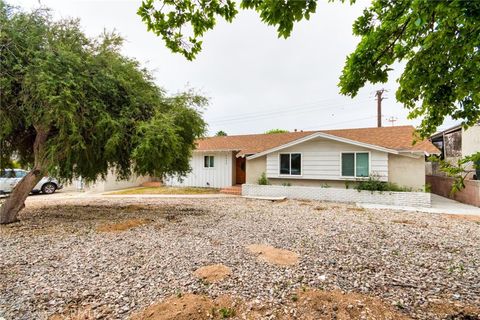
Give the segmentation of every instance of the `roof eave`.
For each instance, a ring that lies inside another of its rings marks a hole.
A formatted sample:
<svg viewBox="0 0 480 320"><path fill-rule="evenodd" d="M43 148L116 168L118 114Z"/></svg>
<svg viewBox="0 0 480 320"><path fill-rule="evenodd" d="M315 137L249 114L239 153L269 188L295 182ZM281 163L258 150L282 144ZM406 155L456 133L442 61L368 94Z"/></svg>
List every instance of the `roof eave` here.
<svg viewBox="0 0 480 320"><path fill-rule="evenodd" d="M315 138L324 138L336 141L341 142L379 151L395 154L400 154L397 150L387 148L357 141L321 132L317 132L312 134L279 146L255 154L246 158L249 160L254 159L265 155L274 152L305 142L311 140Z"/></svg>

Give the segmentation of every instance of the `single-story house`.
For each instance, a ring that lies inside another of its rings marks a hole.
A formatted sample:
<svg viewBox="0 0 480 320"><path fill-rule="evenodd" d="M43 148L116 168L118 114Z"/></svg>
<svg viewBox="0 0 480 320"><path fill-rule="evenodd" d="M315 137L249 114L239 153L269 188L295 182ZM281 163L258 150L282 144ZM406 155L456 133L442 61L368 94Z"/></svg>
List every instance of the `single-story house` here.
<svg viewBox="0 0 480 320"><path fill-rule="evenodd" d="M176 185L223 188L241 184L255 184L264 172L271 185L326 186L345 188L347 184L359 179L374 175L378 176L380 180L387 181L417 190L425 187L425 156L441 153L430 141L419 141L414 144L414 127L409 126L290 132L284 133L209 137L199 140L190 162L192 170L184 179L170 177L165 180L166 185Z"/></svg>

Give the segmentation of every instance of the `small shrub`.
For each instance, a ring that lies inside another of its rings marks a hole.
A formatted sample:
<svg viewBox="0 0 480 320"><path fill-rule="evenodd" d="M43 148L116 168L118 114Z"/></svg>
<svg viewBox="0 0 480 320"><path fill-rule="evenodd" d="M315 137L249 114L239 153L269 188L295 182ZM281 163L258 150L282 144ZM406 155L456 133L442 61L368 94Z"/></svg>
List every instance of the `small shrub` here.
<svg viewBox="0 0 480 320"><path fill-rule="evenodd" d="M329 184L325 183L321 185L321 188L330 188L331 186Z"/></svg>
<svg viewBox="0 0 480 320"><path fill-rule="evenodd" d="M227 308L223 307L224 308L219 309L219 312L222 318L224 319L233 317L237 314L236 313L235 309L231 308Z"/></svg>
<svg viewBox="0 0 480 320"><path fill-rule="evenodd" d="M349 189L350 187L350 182L349 181L345 181L345 189Z"/></svg>
<svg viewBox="0 0 480 320"><path fill-rule="evenodd" d="M357 181L357 185L355 187L356 190L360 191L364 190L369 191L382 191L403 192L408 192L413 190L407 187L401 187L394 183L381 181L380 180L379 176L373 175L367 178L369 179L361 180Z"/></svg>
<svg viewBox="0 0 480 320"><path fill-rule="evenodd" d="M428 183L424 185L423 191L426 193L431 193L431 184Z"/></svg>
<svg viewBox="0 0 480 320"><path fill-rule="evenodd" d="M267 173L263 172L257 182L258 182L259 185L269 185L269 181L267 177L266 178L266 174Z"/></svg>
<svg viewBox="0 0 480 320"><path fill-rule="evenodd" d="M294 294L291 296L291 300L294 302L297 302L298 300L298 295Z"/></svg>
<svg viewBox="0 0 480 320"><path fill-rule="evenodd" d="M281 186L287 187L291 186L291 183L289 182L285 182L281 184L283 185Z"/></svg>

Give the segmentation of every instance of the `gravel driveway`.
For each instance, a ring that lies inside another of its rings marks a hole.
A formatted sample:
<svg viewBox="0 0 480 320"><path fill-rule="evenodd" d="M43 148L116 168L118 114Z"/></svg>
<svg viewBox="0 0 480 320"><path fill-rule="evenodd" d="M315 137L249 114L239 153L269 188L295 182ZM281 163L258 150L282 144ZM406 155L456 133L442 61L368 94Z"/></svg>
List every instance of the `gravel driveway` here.
<svg viewBox="0 0 480 320"><path fill-rule="evenodd" d="M239 198L211 199L107 199L58 199L54 204L32 203L23 211L22 222L0 227L0 317L7 319L46 319L50 316L88 307L94 318L125 319L154 302L179 293L203 293L213 297L223 294L255 301L271 308L280 308L290 299L292 292L304 287L331 290L350 291L378 297L407 316L417 319L474 319L479 314L470 314L471 318L462 318L462 309L480 307L480 222L453 218L448 216L362 209L350 205L294 200L272 202ZM295 252L300 258L295 266L279 266L260 261L245 248L253 244L265 244ZM198 280L193 274L200 266L222 264L232 269L231 276L221 282L211 284ZM133 219L142 220L136 228L115 232L100 232L99 226ZM431 307L438 304L456 307L456 314L438 310Z"/></svg>

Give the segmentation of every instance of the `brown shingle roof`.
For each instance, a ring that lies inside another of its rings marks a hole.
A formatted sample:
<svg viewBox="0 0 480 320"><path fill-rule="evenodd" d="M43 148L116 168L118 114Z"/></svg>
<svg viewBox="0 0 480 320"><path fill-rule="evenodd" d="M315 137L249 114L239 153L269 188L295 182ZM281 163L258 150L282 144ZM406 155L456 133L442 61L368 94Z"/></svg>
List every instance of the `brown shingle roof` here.
<svg viewBox="0 0 480 320"><path fill-rule="evenodd" d="M308 131L271 134L256 134L216 137L205 138L197 140L197 151L211 151L232 150L239 151L238 156L253 154L277 147L307 136L319 132L325 133L339 137L395 150L400 151L418 151L432 153L439 153L438 149L428 140L420 141L413 145L414 137L414 126L399 126L395 127L368 128Z"/></svg>

